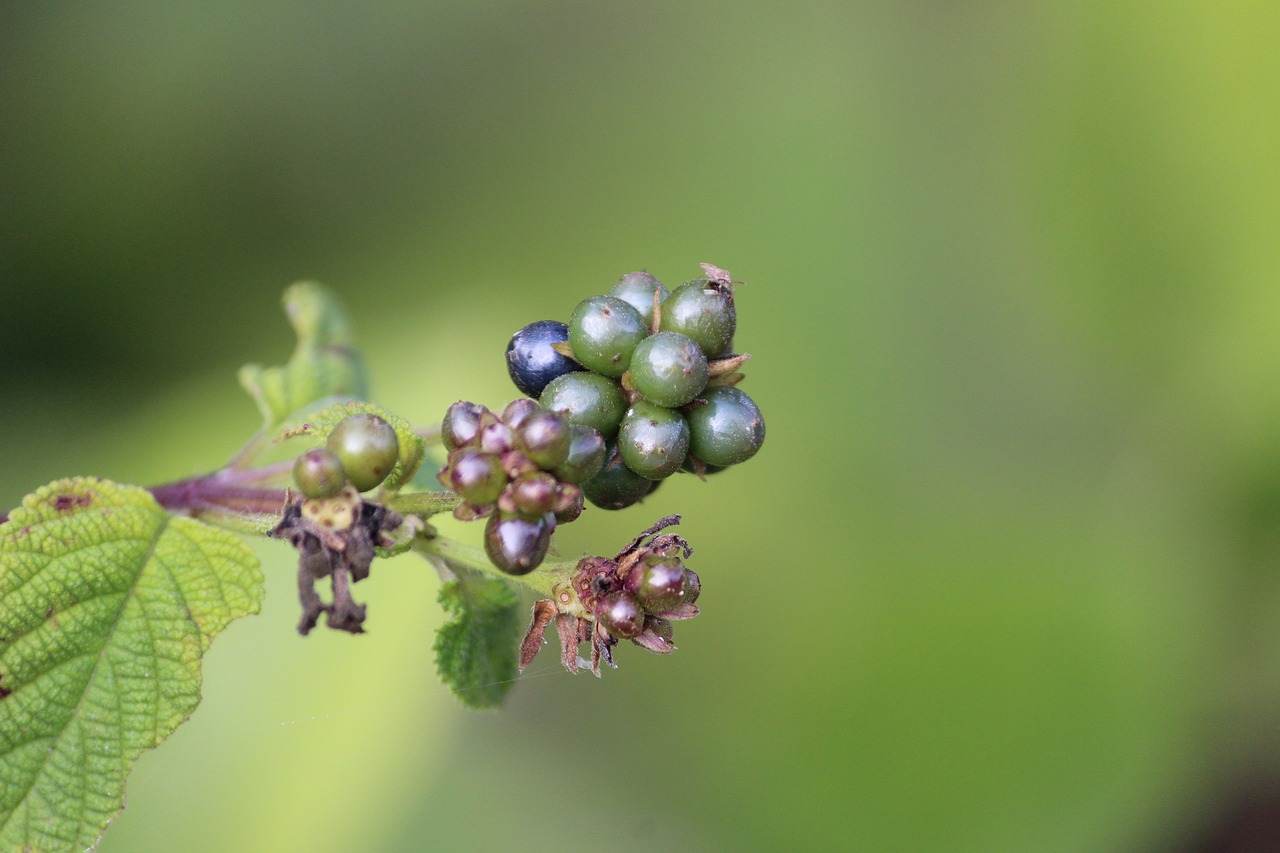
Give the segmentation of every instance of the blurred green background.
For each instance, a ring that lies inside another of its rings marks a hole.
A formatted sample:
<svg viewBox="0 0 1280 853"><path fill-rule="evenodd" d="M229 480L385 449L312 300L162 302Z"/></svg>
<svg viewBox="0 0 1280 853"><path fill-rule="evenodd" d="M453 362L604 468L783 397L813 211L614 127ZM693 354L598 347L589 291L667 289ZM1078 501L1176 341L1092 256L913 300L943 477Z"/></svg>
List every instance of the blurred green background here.
<svg viewBox="0 0 1280 853"><path fill-rule="evenodd" d="M1274 825L1280 789L1280 60L1280 13L1274 3L582 3L6 5L0 10L0 504L58 477L89 473L148 485L218 467L258 424L233 375L243 361L282 362L293 346L277 300L291 280L319 278L344 296L363 335L380 403L424 424L461 396L499 406L513 395L500 355L510 333L532 319L566 318L577 301L640 267L675 285L710 260L742 278L738 346L754 354L746 386L767 415L770 438L756 460L705 485L682 477L638 509L589 515L557 537L562 553L610 553L659 515L682 511L704 583L703 616L680 626L671 658L620 648L620 671L572 678L544 653L497 713L467 713L437 681L430 646L439 615L432 572L409 556L381 565L358 591L371 608L369 635L298 638L290 552L262 543L270 593L264 615L233 625L207 657L204 704L166 745L141 759L103 850L737 850L1111 851L1228 849L1250 814Z"/></svg>

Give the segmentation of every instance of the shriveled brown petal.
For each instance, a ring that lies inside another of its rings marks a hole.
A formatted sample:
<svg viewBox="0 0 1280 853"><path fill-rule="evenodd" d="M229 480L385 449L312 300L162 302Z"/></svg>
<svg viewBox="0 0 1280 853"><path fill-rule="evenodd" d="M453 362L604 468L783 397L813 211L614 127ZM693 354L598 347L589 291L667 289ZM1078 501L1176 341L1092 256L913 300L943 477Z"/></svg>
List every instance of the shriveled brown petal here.
<svg viewBox="0 0 1280 853"><path fill-rule="evenodd" d="M562 663L571 673L575 674L579 671L578 664L578 646L582 632L579 623L584 621L567 614L559 614L556 618L557 629L561 643Z"/></svg>
<svg viewBox="0 0 1280 853"><path fill-rule="evenodd" d="M632 638L632 642L648 651L658 654L669 654L677 648L650 628L646 628L640 635Z"/></svg>
<svg viewBox="0 0 1280 853"><path fill-rule="evenodd" d="M530 664L544 643L545 628L556 615L557 611L553 602L549 598L534 602L531 623L521 644L519 668L522 672Z"/></svg>

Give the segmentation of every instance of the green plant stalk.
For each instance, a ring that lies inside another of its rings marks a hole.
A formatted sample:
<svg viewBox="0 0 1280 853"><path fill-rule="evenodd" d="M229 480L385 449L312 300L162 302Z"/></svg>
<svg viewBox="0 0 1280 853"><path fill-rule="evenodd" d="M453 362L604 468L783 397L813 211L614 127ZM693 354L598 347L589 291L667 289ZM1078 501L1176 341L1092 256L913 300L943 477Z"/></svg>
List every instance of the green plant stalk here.
<svg viewBox="0 0 1280 853"><path fill-rule="evenodd" d="M552 591L558 584L568 581L577 570L577 561L546 562L536 570L526 575L515 576L502 571L492 564L483 550L443 536L417 538L411 549L430 561L437 560L443 561L448 567L471 570L485 573L509 582L518 583L529 588L544 598L552 598Z"/></svg>

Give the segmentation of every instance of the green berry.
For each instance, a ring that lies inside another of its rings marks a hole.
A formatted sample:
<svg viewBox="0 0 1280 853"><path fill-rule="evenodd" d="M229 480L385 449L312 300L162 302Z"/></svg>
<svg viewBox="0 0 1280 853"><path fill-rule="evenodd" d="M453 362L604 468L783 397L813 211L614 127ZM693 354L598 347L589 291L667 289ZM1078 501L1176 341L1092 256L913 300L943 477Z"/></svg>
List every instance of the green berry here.
<svg viewBox="0 0 1280 853"><path fill-rule="evenodd" d="M565 461L570 451L571 437L570 424L560 415L550 411L538 411L528 416L519 427L516 434L516 446L530 460L543 469L551 469Z"/></svg>
<svg viewBox="0 0 1280 853"><path fill-rule="evenodd" d="M493 514L486 524L484 538L485 550L491 562L502 571L515 575L527 574L540 565L548 550L554 522L554 516L530 519Z"/></svg>
<svg viewBox="0 0 1280 853"><path fill-rule="evenodd" d="M300 455L293 466L293 477L299 492L307 498L315 500L326 499L337 495L347 482L347 476L341 461L335 454L324 448L313 448Z"/></svg>
<svg viewBox="0 0 1280 853"><path fill-rule="evenodd" d="M562 481L574 484L580 484L595 476L605 464L605 441L597 429L573 423L570 427L570 445L568 455L564 461L552 469L552 473Z"/></svg>
<svg viewBox="0 0 1280 853"><path fill-rule="evenodd" d="M585 367L602 375L616 378L621 376L628 368L633 350L650 332L639 312L625 301L612 296L594 296L582 301L574 310L569 323L569 341L576 360Z"/></svg>
<svg viewBox="0 0 1280 853"><path fill-rule="evenodd" d="M622 459L629 469L642 477L652 480L663 479L677 471L688 453L690 441L689 427L680 413L640 399L626 413L618 435L617 446Z"/></svg>
<svg viewBox="0 0 1280 853"><path fill-rule="evenodd" d="M646 271L627 273L611 288L610 295L623 300L635 308L642 318L647 328L652 328L654 316L654 293L658 293L659 303L666 299L669 293L666 287L657 279Z"/></svg>
<svg viewBox="0 0 1280 853"><path fill-rule="evenodd" d="M732 345L736 324L736 310L731 294L701 278L678 286L663 303L659 330L678 332L692 339L708 357L718 357Z"/></svg>
<svg viewBox="0 0 1280 853"><path fill-rule="evenodd" d="M546 410L562 414L568 423L592 427L606 439L613 438L626 410L626 402L619 383L604 376L584 371L571 373L559 377L548 384L540 399L541 406Z"/></svg>
<svg viewBox="0 0 1280 853"><path fill-rule="evenodd" d="M370 490L382 483L395 467L399 453L398 439L393 428L382 418L372 414L362 413L348 416L336 426L328 437L327 446L341 461L351 483L361 492Z"/></svg>
<svg viewBox="0 0 1280 853"><path fill-rule="evenodd" d="M648 400L660 406L672 408L689 403L707 386L708 368L706 356L692 339L678 332L664 331L648 337L637 346L633 354L630 367L632 387Z"/></svg>
<svg viewBox="0 0 1280 853"><path fill-rule="evenodd" d="M702 396L706 404L689 410L686 415L690 438L690 453L710 465L727 466L742 462L750 458L760 449L765 437L765 423L759 409L751 398L736 387L717 386L706 389Z"/></svg>
<svg viewBox="0 0 1280 853"><path fill-rule="evenodd" d="M654 490L658 483L637 475L625 465L615 446L610 446L606 452L606 460L604 466L597 475L581 484L582 490L586 499L599 508L610 510L623 509L636 503Z"/></svg>

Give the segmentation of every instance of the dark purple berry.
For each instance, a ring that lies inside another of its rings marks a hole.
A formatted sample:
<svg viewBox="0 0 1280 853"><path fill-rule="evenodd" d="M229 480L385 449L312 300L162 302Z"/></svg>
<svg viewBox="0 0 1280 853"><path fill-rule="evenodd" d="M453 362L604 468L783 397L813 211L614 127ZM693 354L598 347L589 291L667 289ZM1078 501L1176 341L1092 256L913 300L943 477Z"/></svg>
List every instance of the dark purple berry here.
<svg viewBox="0 0 1280 853"><path fill-rule="evenodd" d="M511 483L510 491L512 503L517 513L526 517L539 518L548 512L552 511L557 501L559 484L555 477L544 472L522 474Z"/></svg>
<svg viewBox="0 0 1280 853"><path fill-rule="evenodd" d="M525 398L518 398L507 405L503 410L500 420L513 430L517 430L529 416L541 410L536 400Z"/></svg>
<svg viewBox="0 0 1280 853"><path fill-rule="evenodd" d="M561 415L548 411L539 411L528 416L518 429L516 435L516 446L532 461L544 469L551 469L565 461L569 453L571 441L570 425Z"/></svg>
<svg viewBox="0 0 1280 853"><path fill-rule="evenodd" d="M637 636L644 630L645 613L634 596L624 591L617 591L606 596L597 604L596 616L598 621L614 636L621 639L629 639Z"/></svg>
<svg viewBox="0 0 1280 853"><path fill-rule="evenodd" d="M520 330L513 336L506 350L506 359L509 373L513 382L520 391L530 397L539 397L548 383L562 375L583 369L581 365L554 350L551 344L568 342L568 326L558 321L544 320L531 323Z"/></svg>
<svg viewBox="0 0 1280 853"><path fill-rule="evenodd" d="M479 430L482 416L489 410L481 405L465 401L458 401L449 407L442 423L441 436L445 448L451 451L470 444L475 441Z"/></svg>
<svg viewBox="0 0 1280 853"><path fill-rule="evenodd" d="M685 570L680 560L673 557L663 559L642 567L635 595L643 608L650 613L663 613L673 610L685 601L687 591Z"/></svg>
<svg viewBox="0 0 1280 853"><path fill-rule="evenodd" d="M504 572L515 575L527 574L536 568L544 559L549 547L552 528L546 518L532 519L496 514L491 516L486 524L484 539L486 553L493 564Z"/></svg>
<svg viewBox="0 0 1280 853"><path fill-rule="evenodd" d="M576 484L580 484L595 476L603 467L605 459L605 442L598 430L574 423L570 428L570 448L566 459L551 470L561 481Z"/></svg>

